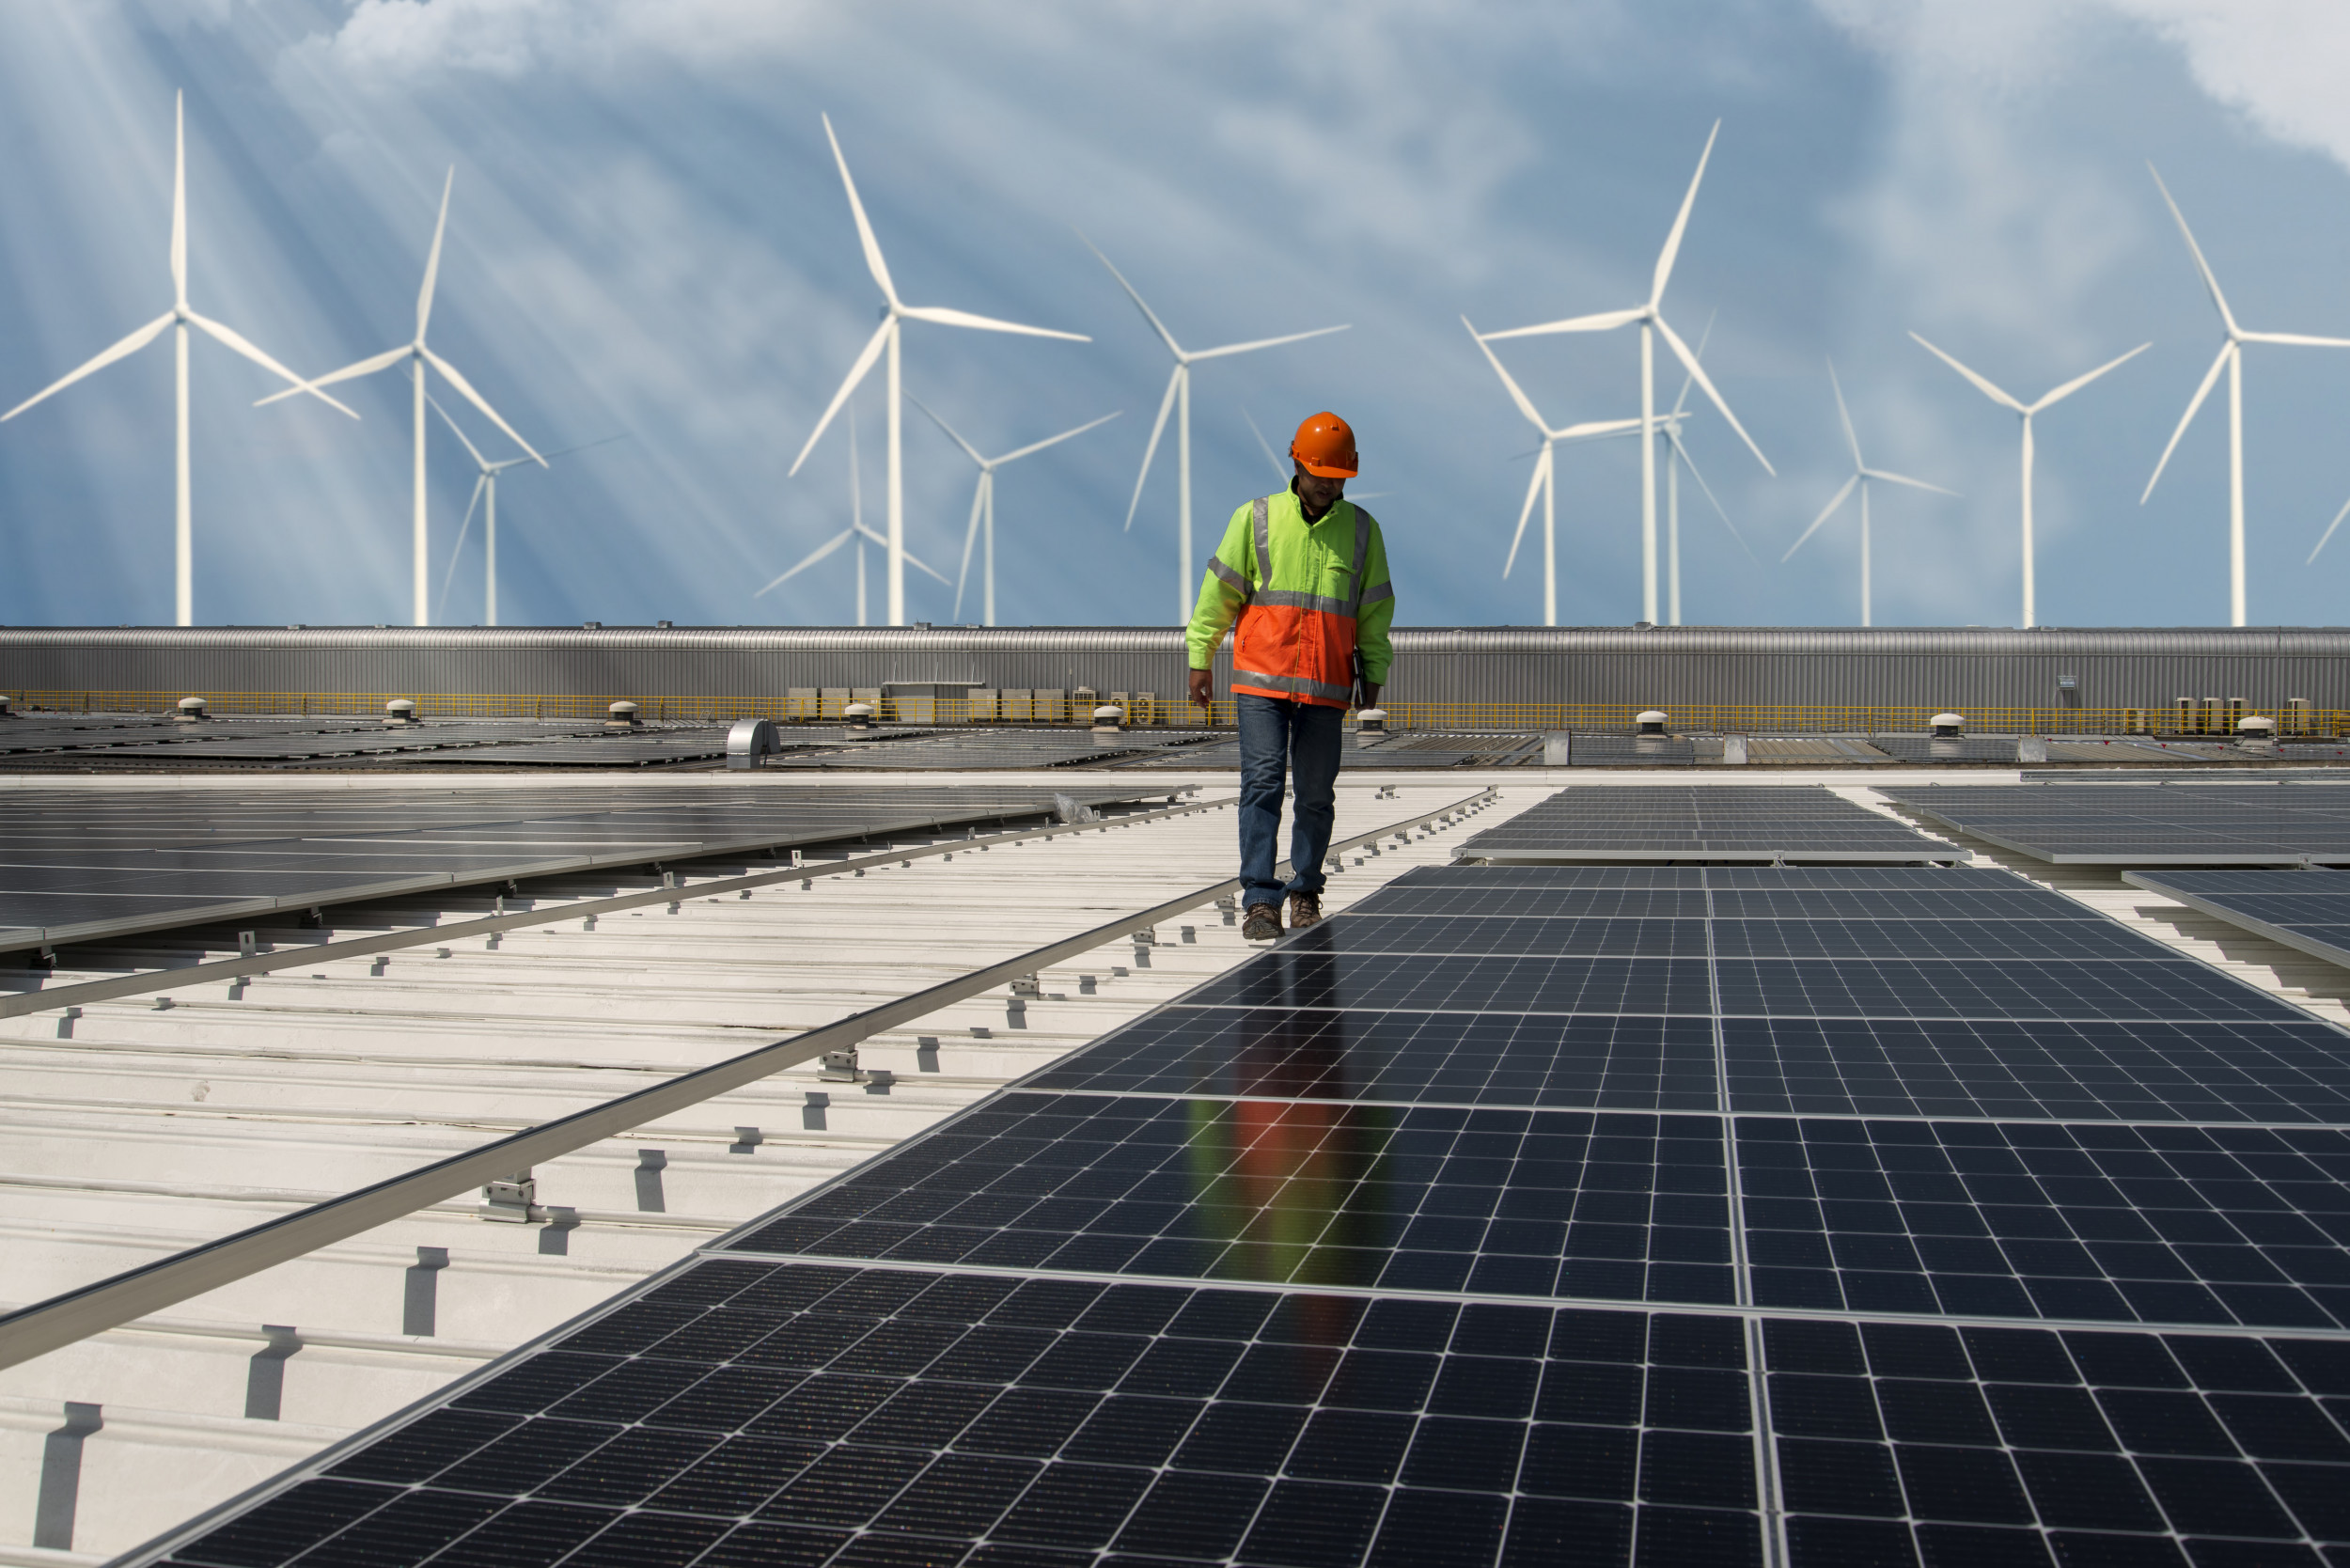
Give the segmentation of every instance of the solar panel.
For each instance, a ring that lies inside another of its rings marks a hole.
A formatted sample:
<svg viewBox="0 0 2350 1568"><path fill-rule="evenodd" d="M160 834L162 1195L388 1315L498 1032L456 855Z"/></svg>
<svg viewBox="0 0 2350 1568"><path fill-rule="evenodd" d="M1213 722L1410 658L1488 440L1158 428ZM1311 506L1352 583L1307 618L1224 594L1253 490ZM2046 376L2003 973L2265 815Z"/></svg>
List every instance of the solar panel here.
<svg viewBox="0 0 2350 1568"><path fill-rule="evenodd" d="M1366 745L1359 736L1350 736L1340 750L1341 770L1417 770L1462 767L1502 767L1540 763L1542 752L1541 737L1512 732L1460 732L1393 731L1384 740ZM1239 742L1228 733L1214 743L1171 754L1147 756L1116 764L1122 769L1163 770L1192 768L1239 768L1241 760Z"/></svg>
<svg viewBox="0 0 2350 1568"><path fill-rule="evenodd" d="M2350 790L2336 784L2204 785L2199 784L1937 787L1886 792L1888 798L1949 826L2050 863L2143 867L2350 861Z"/></svg>
<svg viewBox="0 0 2350 1568"><path fill-rule="evenodd" d="M1884 813L1867 809L1817 786L1751 788L1632 786L1566 790L1501 824L1471 836L1459 852L1463 857L1500 862L1588 859L1772 861L1788 855L1820 861L1914 861L1961 858L1960 852Z"/></svg>
<svg viewBox="0 0 2350 1568"><path fill-rule="evenodd" d="M169 1550L171 1562L243 1568L290 1561L1096 1564L1752 1562L1838 1563L2342 1561L2350 1531L2350 1034L2011 873L1974 870L1426 869L717 1242L699 1258L291 1475Z"/></svg>
<svg viewBox="0 0 2350 1568"><path fill-rule="evenodd" d="M264 797L228 801L217 791L40 791L38 810L20 811L0 824L0 949L86 941L262 912L666 858L734 854L1052 812L1056 792L1029 787L953 790L798 788L772 783L685 792L649 789L272 791ZM1143 791L1104 781L1059 792L1087 806L1136 799Z"/></svg>
<svg viewBox="0 0 2350 1568"><path fill-rule="evenodd" d="M2191 871L2123 873L2123 881L2164 894L2228 922L2332 963L2350 965L2350 874L2310 870L2276 871Z"/></svg>

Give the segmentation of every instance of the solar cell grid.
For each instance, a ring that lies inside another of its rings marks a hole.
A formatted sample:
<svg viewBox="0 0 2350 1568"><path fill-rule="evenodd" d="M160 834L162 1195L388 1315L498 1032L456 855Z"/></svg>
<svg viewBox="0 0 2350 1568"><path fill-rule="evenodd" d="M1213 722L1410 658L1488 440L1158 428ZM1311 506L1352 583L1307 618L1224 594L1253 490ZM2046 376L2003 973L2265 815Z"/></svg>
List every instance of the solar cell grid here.
<svg viewBox="0 0 2350 1568"><path fill-rule="evenodd" d="M1459 853L1465 857L1496 859L1772 858L1785 854L1829 860L1919 860L1959 857L1956 851L1888 815L1856 805L1822 787L1678 788L1667 786L1569 789L1492 828L1470 837Z"/></svg>
<svg viewBox="0 0 2350 1568"><path fill-rule="evenodd" d="M2350 965L2350 874L2311 870L2271 871L2191 871L2125 872L2123 880L2178 900L2235 925L2332 963Z"/></svg>
<svg viewBox="0 0 2350 1568"><path fill-rule="evenodd" d="M2350 861L2350 791L2336 783L2298 785L2201 784L1938 787L1887 792L1888 797L1942 823L2052 863L2151 867L2257 862Z"/></svg>

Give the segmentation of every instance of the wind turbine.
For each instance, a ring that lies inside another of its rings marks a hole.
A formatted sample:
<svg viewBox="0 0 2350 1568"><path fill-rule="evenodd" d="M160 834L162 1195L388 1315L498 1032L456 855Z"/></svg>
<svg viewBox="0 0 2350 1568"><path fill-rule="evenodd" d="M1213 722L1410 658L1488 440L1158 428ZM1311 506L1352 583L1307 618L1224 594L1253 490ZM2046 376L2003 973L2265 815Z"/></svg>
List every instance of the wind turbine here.
<svg viewBox="0 0 2350 1568"><path fill-rule="evenodd" d="M856 599L858 627L868 625L867 567L865 546L868 541L890 548L890 541L863 525L854 416L852 410L850 424L850 462L852 525L755 593L754 598L765 595L810 566L815 565L853 540L856 542L857 585ZM947 578L901 547L896 555L944 585Z"/></svg>
<svg viewBox="0 0 2350 1568"><path fill-rule="evenodd" d="M2177 445L2203 403L2223 367L2229 373L2231 624L2239 627L2247 625L2247 579L2245 528L2241 358L2242 345L2252 342L2295 346L2350 347L2350 339L2293 334L2252 332L2240 327L2182 212L2151 164L2148 167L2174 218L2221 320L2225 337L2218 353L2189 402L2141 495L2141 507L2149 499Z"/></svg>
<svg viewBox="0 0 2350 1568"><path fill-rule="evenodd" d="M910 399L979 465L979 470L956 589L953 619L959 619L960 606L975 544L984 533L983 575L983 625L995 626L995 473L999 467L1073 437L1119 416L1117 412L996 458L985 458L939 416L917 399Z"/></svg>
<svg viewBox="0 0 2350 1568"><path fill-rule="evenodd" d="M2033 480L2035 447L2033 416L2145 351L2152 344L2146 343L2052 390L2028 406L1915 332L1909 336L1953 368L1994 401L2018 413L2022 419L2021 481L2022 628L2035 626L2035 553L2033 510ZM2238 583L2239 625L2242 583Z"/></svg>
<svg viewBox="0 0 2350 1568"><path fill-rule="evenodd" d="M414 625L430 624L429 574L429 544L426 481L427 370L434 370L521 447L529 459L545 467L545 460L523 439L454 367L434 352L426 341L453 184L453 165L445 180L444 196L417 300L415 335L408 343L319 377L316 384L324 385L368 375L404 362L410 362L414 385L414 424L412 589ZM290 389L259 400L264 404L292 394Z"/></svg>
<svg viewBox="0 0 2350 1568"><path fill-rule="evenodd" d="M188 301L185 157L183 95L175 95L175 149L172 230L168 259L175 294L172 308L2 416L0 423L12 418L67 386L147 346L168 327L174 329L176 360L176 422L175 605L177 625L192 626L192 524L188 330L191 324L240 354L292 384L291 390L308 393L356 419L354 411L290 370L235 331L193 310Z"/></svg>
<svg viewBox="0 0 2350 1568"><path fill-rule="evenodd" d="M1687 418L1685 404L1694 381L1686 375L1671 411L1657 421L1657 431L1669 445L1672 455L1667 462L1667 516L1668 606L1669 624L1682 625L1681 562L1679 517L1679 472L1685 466L1740 548L1753 561L1754 553L1707 483L1681 438L1681 431ZM1715 321L1711 314L1695 354L1701 361Z"/></svg>
<svg viewBox="0 0 2350 1568"><path fill-rule="evenodd" d="M1782 565L1836 512L1857 488L1859 495L1860 542L1861 624L1864 628L1872 626L1872 544L1869 481L1880 480L1946 495L1957 495L1955 492L1924 481L1868 466L1861 453L1855 428L1831 360L1827 365L1840 417L1856 467L1816 519L1782 556Z"/></svg>
<svg viewBox="0 0 2350 1568"><path fill-rule="evenodd" d="M1689 187L1655 264L1650 293L1645 303L1631 307L1491 334L1483 341L1552 334L1607 331L1637 322L1640 327L1643 619L1653 623L1658 619L1658 585L1653 337L1660 334L1676 357L1769 474L1777 472L1735 417L1694 354L1661 314L1661 303L1719 126L1718 119L1710 133Z"/></svg>
<svg viewBox="0 0 2350 1568"><path fill-rule="evenodd" d="M428 394L428 402L473 458L479 471L445 576L439 598L443 612L475 509L485 501L485 625L497 626L496 480L505 470L533 461L528 457L516 457L494 462L487 460L441 404ZM623 432L544 454L544 462L625 438Z"/></svg>
<svg viewBox="0 0 2350 1568"><path fill-rule="evenodd" d="M1080 233L1080 237L1120 284L1176 360L1146 449L1124 527L1130 531L1148 474L1171 409L1178 410L1178 508L1179 555L1178 624L1188 620L1198 586L1193 575L1190 451L1191 409L1190 387L1191 368L1197 363L1288 344L1348 330L1347 324L1198 351L1186 351L1108 259Z"/></svg>
<svg viewBox="0 0 2350 1568"><path fill-rule="evenodd" d="M1558 429L1551 429L1468 319L1462 317L1464 323L1522 414L1537 429L1543 439L1503 574L1505 579L1510 575L1538 494L1543 503L1544 625L1557 626L1555 446L1629 433L1641 429L1644 421L1634 419L1587 422Z"/></svg>
<svg viewBox="0 0 2350 1568"><path fill-rule="evenodd" d="M827 115L822 118L854 216L869 272L884 296L883 321L865 346L789 471L795 475L841 407L886 349L887 432L886 495L888 566L887 581L888 624L895 626L905 624L902 560L909 559L903 544L902 438L901 341L902 322L911 320L952 326L1076 341L1091 341L1087 336L1019 324L948 308L907 306L901 301Z"/></svg>

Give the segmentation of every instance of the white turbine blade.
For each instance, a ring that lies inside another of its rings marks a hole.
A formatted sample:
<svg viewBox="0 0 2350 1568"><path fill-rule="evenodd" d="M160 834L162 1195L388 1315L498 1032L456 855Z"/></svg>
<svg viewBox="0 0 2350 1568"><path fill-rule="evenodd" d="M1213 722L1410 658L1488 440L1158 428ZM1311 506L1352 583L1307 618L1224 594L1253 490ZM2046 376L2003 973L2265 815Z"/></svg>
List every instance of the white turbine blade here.
<svg viewBox="0 0 2350 1568"><path fill-rule="evenodd" d="M459 371L427 346L419 344L418 351L426 361L479 411L490 419L533 460L546 467L545 461L486 400Z"/></svg>
<svg viewBox="0 0 2350 1568"><path fill-rule="evenodd" d="M545 453L541 461L547 463L557 457L571 454L628 438L630 432L623 431ZM525 458L505 460L492 466L500 469L531 460Z"/></svg>
<svg viewBox="0 0 2350 1568"><path fill-rule="evenodd" d="M445 408L428 392L426 400L474 459L478 466L486 472L498 471L528 459L513 459L498 464L492 464L474 445Z"/></svg>
<svg viewBox="0 0 2350 1568"><path fill-rule="evenodd" d="M1224 346L1197 353L1189 356L1195 361L1237 354L1304 340L1350 330L1350 324L1340 325L1271 338Z"/></svg>
<svg viewBox="0 0 2350 1568"><path fill-rule="evenodd" d="M142 327L0 416L1 422L41 401L63 388L139 350L153 340L174 322L177 313L168 313Z"/></svg>
<svg viewBox="0 0 2350 1568"><path fill-rule="evenodd" d="M1077 231L1080 239L1113 275L1168 349L1180 361L1187 357L1168 330L1125 277L1081 231Z"/></svg>
<svg viewBox="0 0 2350 1568"><path fill-rule="evenodd" d="M1548 427L1527 395L1505 368L1483 337L1480 336L1466 317L1462 316L1463 323L1503 384L1519 411L1539 431L1549 433Z"/></svg>
<svg viewBox="0 0 2350 1568"><path fill-rule="evenodd" d="M306 392L354 419L359 417L353 410L290 370L232 329L191 310L187 314L188 321L224 345L291 384L290 391Z"/></svg>
<svg viewBox="0 0 2350 1568"><path fill-rule="evenodd" d="M1130 531L1154 455L1185 374L1186 366L1180 359L1172 372L1147 446L1122 531Z"/></svg>
<svg viewBox="0 0 2350 1568"><path fill-rule="evenodd" d="M895 324L893 320L885 319L863 349L788 472L788 477L795 476L830 423L878 359Z"/></svg>
<svg viewBox="0 0 2350 1568"><path fill-rule="evenodd" d="M1270 445L1247 410L1244 407L1242 411L1251 431L1272 468L1277 483L1287 483L1289 477L1283 471Z"/></svg>
<svg viewBox="0 0 2350 1568"><path fill-rule="evenodd" d="M1739 422L1693 353L1662 316L1653 318L1658 333L1733 431L1738 434L1766 471L1776 477L1776 471L1753 439Z"/></svg>
<svg viewBox="0 0 2350 1568"><path fill-rule="evenodd" d="M955 584L955 597L950 619L959 622L961 602L964 592L974 551L978 539L991 476L989 471L982 467L975 491L967 525L961 565Z"/></svg>
<svg viewBox="0 0 2350 1568"><path fill-rule="evenodd" d="M1643 421L1636 417L1613 420L1583 422L1554 431L1544 432L1553 442L1578 442L1636 433L1641 429Z"/></svg>
<svg viewBox="0 0 2350 1568"><path fill-rule="evenodd" d="M453 165L446 176L443 200L417 301L416 341L420 344L424 339L434 295L453 182Z"/></svg>
<svg viewBox="0 0 2350 1568"><path fill-rule="evenodd" d="M1521 328L1479 335L1481 341L1494 341L1533 336L1608 330L1644 319L1650 314L1648 307L1644 306L1599 313Z"/></svg>
<svg viewBox="0 0 2350 1568"><path fill-rule="evenodd" d="M2020 414L2030 412L2020 401L1913 331L1909 335L1923 347L1949 365L1991 400Z"/></svg>
<svg viewBox="0 0 2350 1568"><path fill-rule="evenodd" d="M1534 466L1520 518L1505 565L1504 579L1509 577L1513 567L1515 557L1522 542L1533 507L1553 464L1553 448L1545 442Z"/></svg>
<svg viewBox="0 0 2350 1568"><path fill-rule="evenodd" d="M1668 416L1677 422L1684 413L1687 397L1694 384L1693 378L1684 375L1684 379ZM1701 362L1718 314L1718 308L1709 313L1708 321L1696 350L1696 356Z"/></svg>
<svg viewBox="0 0 2350 1568"><path fill-rule="evenodd" d="M1651 312L1658 308L1684 238L1688 219L1720 127L1718 118L1711 131L1690 184L1655 266L1649 304Z"/></svg>
<svg viewBox="0 0 2350 1568"><path fill-rule="evenodd" d="M414 352L413 344L397 348L312 379L303 385L291 386L256 400L255 406L264 406L317 388L370 374L408 359Z"/></svg>
<svg viewBox="0 0 2350 1568"><path fill-rule="evenodd" d="M1841 390L1841 384L1830 359L1826 363L1841 420L1853 456L1856 471L1865 471L1865 461L1859 448L1856 430L1850 416L1848 407Z"/></svg>
<svg viewBox="0 0 2350 1568"><path fill-rule="evenodd" d="M2340 527L2346 517L2350 517L2350 502L2346 502L2322 536L2305 562L2305 566L2311 565L2326 543Z"/></svg>
<svg viewBox="0 0 2350 1568"><path fill-rule="evenodd" d="M2032 405L2030 412L2036 413L2067 397L2151 347L2151 343L2143 343L2137 348L2063 384L2044 395ZM2341 346L2350 346L2349 342Z"/></svg>
<svg viewBox="0 0 2350 1568"><path fill-rule="evenodd" d="M175 93L175 152L172 229L169 259L177 306L184 307L187 301L187 248L184 136L184 92Z"/></svg>
<svg viewBox="0 0 2350 1568"><path fill-rule="evenodd" d="M976 448L956 431L938 415L911 393L907 393L905 398L927 416L960 447L983 469L988 466L987 462Z"/></svg>
<svg viewBox="0 0 2350 1568"><path fill-rule="evenodd" d="M486 486L490 483L490 476L486 473L478 476L451 554L437 604L434 618L436 621L445 619L446 603L470 525L470 520Z"/></svg>
<svg viewBox="0 0 2350 1568"><path fill-rule="evenodd" d="M755 593L754 597L762 596L805 570L820 562L856 537L861 530L853 526L831 539Z"/></svg>
<svg viewBox="0 0 2350 1568"><path fill-rule="evenodd" d="M1089 422L1001 456L989 464L990 468L998 467L1042 450L1095 428L1119 416L1123 411L1117 411Z"/></svg>
<svg viewBox="0 0 2350 1568"><path fill-rule="evenodd" d="M1861 481L1861 475L1856 472L1845 480L1824 510L1781 557L1782 565L1836 512Z"/></svg>
<svg viewBox="0 0 2350 1568"><path fill-rule="evenodd" d="M1090 338L1084 335L1015 323L945 307L900 306L900 313L909 318L939 324L1089 343Z"/></svg>
<svg viewBox="0 0 2350 1568"><path fill-rule="evenodd" d="M2163 451L2141 496L2141 506L2149 499L2171 455L2232 355L2239 352L2238 345L2231 339L2224 342L2192 398L2171 437Z"/></svg>
<svg viewBox="0 0 2350 1568"><path fill-rule="evenodd" d="M1759 565L1759 559L1707 482L1682 441L1677 427L1668 426L1665 432L1677 459L1687 470L1745 554Z"/></svg>
<svg viewBox="0 0 2350 1568"><path fill-rule="evenodd" d="M870 273L891 306L895 308L899 303L892 280L827 114L821 117L844 185Z"/></svg>
<svg viewBox="0 0 2350 1568"><path fill-rule="evenodd" d="M1924 481L1888 471L1863 467L1858 471L1862 478L1919 489L1949 496L1958 497L1961 493Z"/></svg>
<svg viewBox="0 0 2350 1568"><path fill-rule="evenodd" d="M2350 347L2350 339L2294 334L2247 332L2238 334L2242 340L2293 346L2332 347Z"/></svg>
<svg viewBox="0 0 2350 1568"><path fill-rule="evenodd" d="M923 562L910 551L901 550L901 554L905 561L945 586L952 586L945 576ZM889 541L882 535L859 525L854 530L870 541L886 550Z"/></svg>
<svg viewBox="0 0 2350 1568"><path fill-rule="evenodd" d="M2183 235L2198 270L2232 338L2238 337L2238 329L2231 309L2214 274L2180 209L2150 161L2148 168Z"/></svg>

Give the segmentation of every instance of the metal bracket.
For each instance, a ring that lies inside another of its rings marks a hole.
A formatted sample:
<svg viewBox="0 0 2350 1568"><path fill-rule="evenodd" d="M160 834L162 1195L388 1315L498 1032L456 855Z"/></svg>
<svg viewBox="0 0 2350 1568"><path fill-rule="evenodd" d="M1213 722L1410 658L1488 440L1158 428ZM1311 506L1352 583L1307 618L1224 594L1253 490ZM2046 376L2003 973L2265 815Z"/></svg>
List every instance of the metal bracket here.
<svg viewBox="0 0 2350 1568"><path fill-rule="evenodd" d="M1042 995L1041 981L1041 975L1032 972L1027 974L1017 976L1010 982L1010 992L1013 996L1027 998L1041 998Z"/></svg>
<svg viewBox="0 0 2350 1568"><path fill-rule="evenodd" d="M535 1179L529 1170L514 1176L487 1183L482 1189L483 1208L480 1217L491 1221L526 1224L543 1221L543 1214L534 1215L533 1211L537 1204Z"/></svg>
<svg viewBox="0 0 2350 1568"><path fill-rule="evenodd" d="M854 1045L844 1049L823 1052L820 1058L820 1080L830 1082L858 1082L865 1078L858 1066L858 1052Z"/></svg>

